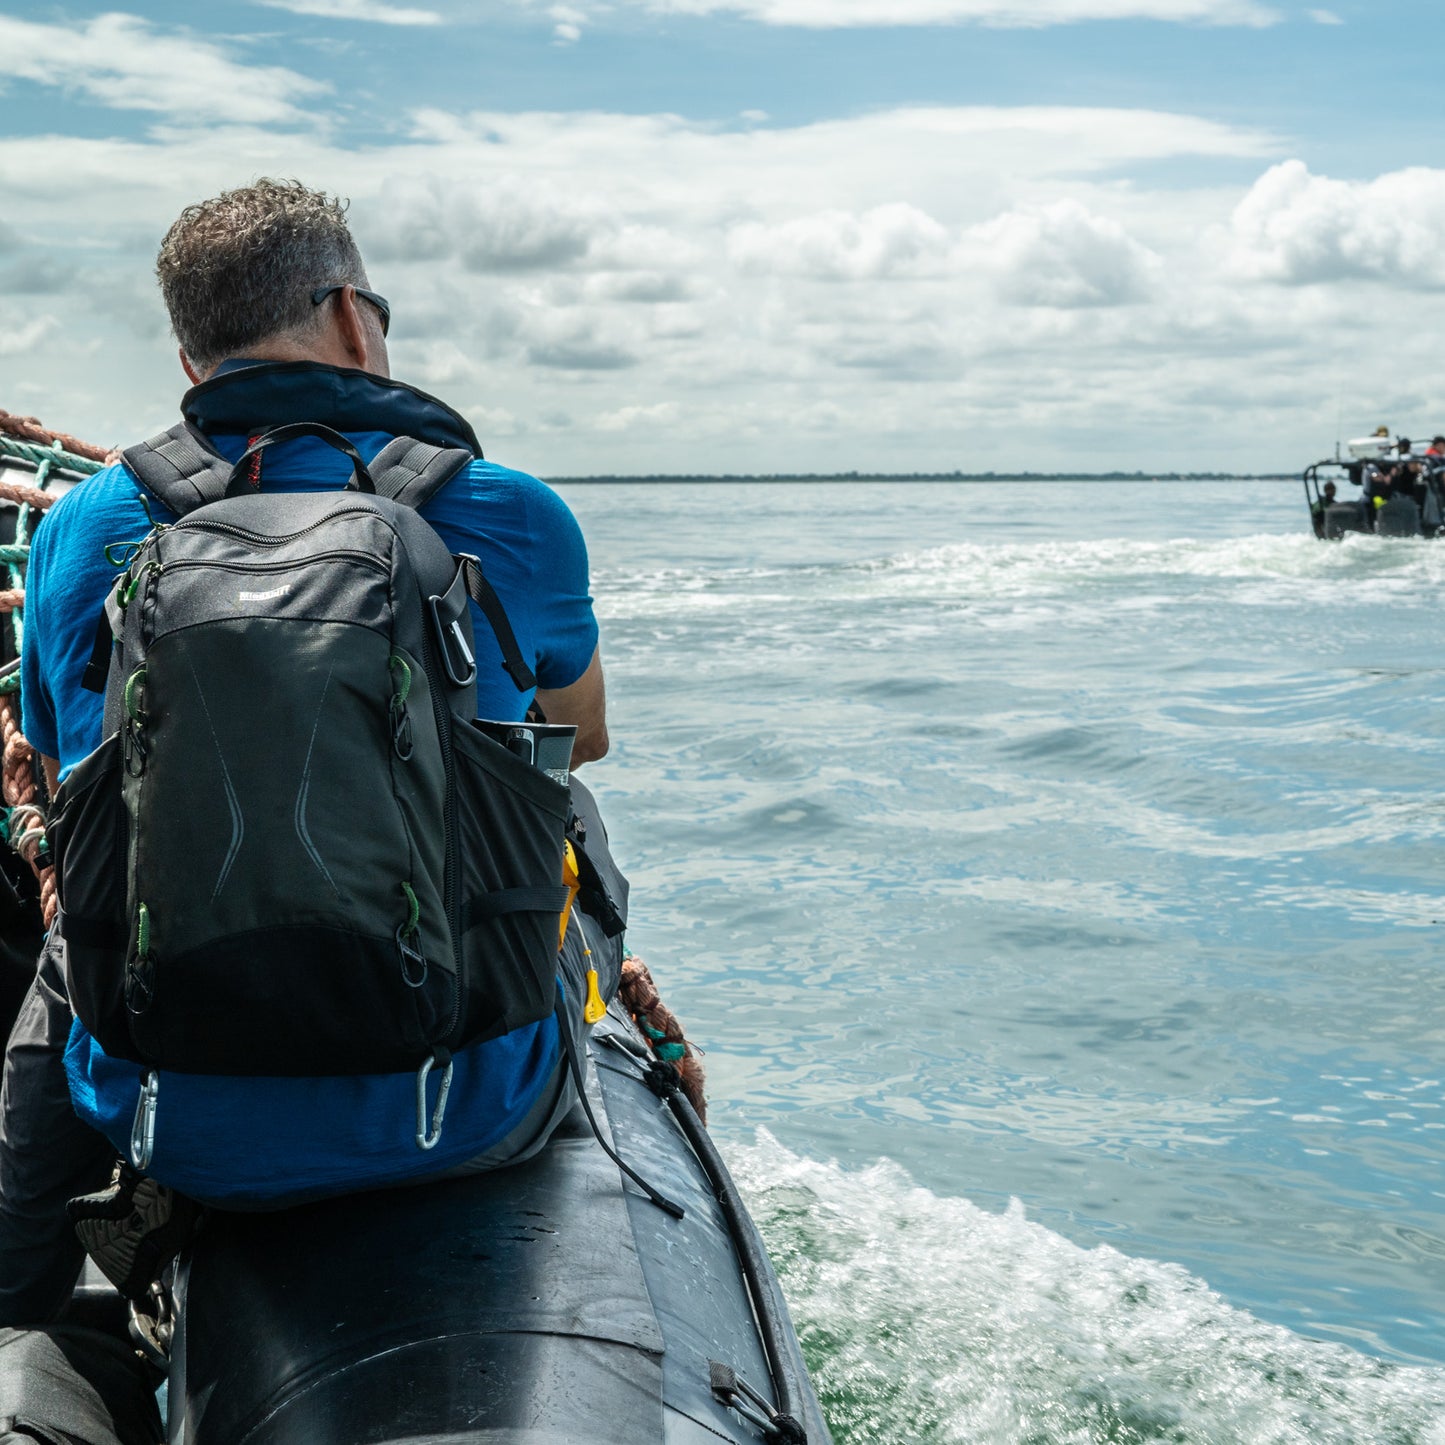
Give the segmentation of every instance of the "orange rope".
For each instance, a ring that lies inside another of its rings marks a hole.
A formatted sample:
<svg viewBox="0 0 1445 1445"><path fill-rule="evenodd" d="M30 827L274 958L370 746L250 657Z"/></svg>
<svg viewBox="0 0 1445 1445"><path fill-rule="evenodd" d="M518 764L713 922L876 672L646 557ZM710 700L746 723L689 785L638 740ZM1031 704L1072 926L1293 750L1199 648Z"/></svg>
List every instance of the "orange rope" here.
<svg viewBox="0 0 1445 1445"><path fill-rule="evenodd" d="M57 495L25 484L0 480L0 498L21 505L28 505L39 511L47 510L57 499Z"/></svg>
<svg viewBox="0 0 1445 1445"><path fill-rule="evenodd" d="M44 922L47 929L54 920L58 904L53 866L39 864L45 837L45 799L36 779L37 755L21 731L17 706L13 696L0 695L0 734L3 738L3 751L0 755L0 790L9 815L11 844L34 871L39 881ZM18 417L0 409L0 433L35 446L59 447L72 455L104 463L116 454L64 433L51 432L34 417ZM0 499L41 512L53 505L56 495L27 484L0 477ZM25 594L23 588L0 589L0 612L12 612L23 607Z"/></svg>
<svg viewBox="0 0 1445 1445"><path fill-rule="evenodd" d="M53 866L37 866L40 847L44 840L45 815L35 777L36 753L21 732L12 698L0 696L0 733L3 737L3 752L0 756L0 775L3 779L4 804L11 809L12 844L23 859L31 865L39 881L45 926L49 927L55 916L57 901Z"/></svg>
<svg viewBox="0 0 1445 1445"><path fill-rule="evenodd" d="M684 1051L682 1059L673 1065L679 1071L681 1089L704 1124L706 1120L705 1077L700 1052L685 1038L680 1022L662 1001L649 970L640 958L630 954L623 959L619 992L620 999L644 1032L654 1051L660 1043L681 1045ZM651 1037L654 1032L662 1035L658 1040Z"/></svg>
<svg viewBox="0 0 1445 1445"><path fill-rule="evenodd" d="M36 418L16 416L0 409L0 432L25 442L40 446L53 446L58 444L62 449L74 455L101 462L107 461L112 454L110 450L82 441L67 434L49 431Z"/></svg>

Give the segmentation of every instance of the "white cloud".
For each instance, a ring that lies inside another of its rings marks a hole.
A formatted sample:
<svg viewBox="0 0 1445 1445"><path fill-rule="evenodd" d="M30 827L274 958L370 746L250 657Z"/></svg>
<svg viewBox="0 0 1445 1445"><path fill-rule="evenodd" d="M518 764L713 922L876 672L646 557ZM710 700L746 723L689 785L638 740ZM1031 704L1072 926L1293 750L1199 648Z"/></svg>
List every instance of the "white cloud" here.
<svg viewBox="0 0 1445 1445"><path fill-rule="evenodd" d="M0 51L6 76L75 91L111 109L158 111L198 125L295 123L305 117L298 103L328 92L329 86L281 67L248 66L231 58L220 46L179 32L165 32L136 17L112 12L75 26L28 21L0 14Z"/></svg>
<svg viewBox="0 0 1445 1445"><path fill-rule="evenodd" d="M983 264L996 278L1001 296L1016 304L1062 308L1112 306L1143 301L1152 293L1161 264L1159 257L1133 239L1117 221L1095 215L1078 201L1064 200L1047 205L1011 211L971 229L969 239L983 251Z"/></svg>
<svg viewBox="0 0 1445 1445"><path fill-rule="evenodd" d="M572 5L561 4L552 6L549 12L550 17L554 23L553 36L559 44L574 44L581 36L583 23L588 19L586 12Z"/></svg>
<svg viewBox="0 0 1445 1445"><path fill-rule="evenodd" d="M1431 289L1445 287L1445 170L1417 168L1386 174L1370 182L1341 181L1311 174L1304 162L1292 159L1267 170L1238 205L1232 217L1233 264L1241 274L1256 279L1295 285L1369 279L1410 288Z"/></svg>
<svg viewBox="0 0 1445 1445"><path fill-rule="evenodd" d="M500 177L484 189L450 183L434 174L398 176L385 195L363 202L371 253L380 260L437 260L455 255L466 269L479 273L559 272L584 259L590 248L616 225L598 202L565 193L546 182L526 184L515 178Z"/></svg>
<svg viewBox="0 0 1445 1445"><path fill-rule="evenodd" d="M382 3L378 0L253 0L257 4L298 14L325 18L401 26L428 26L442 23L442 15L431 10L394 6Z"/></svg>
<svg viewBox="0 0 1445 1445"><path fill-rule="evenodd" d="M865 280L893 276L937 273L946 261L951 242L947 230L925 212L903 202L877 207L860 215L842 211L830 211L773 225L747 223L734 228L728 238L728 255L741 270L754 274L802 275L831 280Z"/></svg>
<svg viewBox="0 0 1445 1445"><path fill-rule="evenodd" d="M640 428L653 428L673 425L678 418L679 410L675 404L667 402L648 405L630 405L597 416L593 423L599 431L607 433L618 433Z"/></svg>
<svg viewBox="0 0 1445 1445"><path fill-rule="evenodd" d="M1339 26L1345 23L1339 15L1327 9L1312 9L1307 12L1310 19L1318 24L1330 26Z"/></svg>
<svg viewBox="0 0 1445 1445"><path fill-rule="evenodd" d="M1441 173L1425 170L1350 184L1275 163L1284 153L1267 133L1174 113L1060 107L908 107L804 125L706 125L667 115L425 112L398 138L348 150L320 127L286 135L285 171L353 199L352 219L376 285L394 301L394 371L466 410L499 460L546 473L953 467L1285 464L1323 444L1309 429L1337 392L1338 351L1370 333L1390 336L1352 383L1369 426L1378 407L1411 433L1445 418L1445 382L1436 388L1431 328L1420 323L1419 287L1441 284L1430 244L1440 230ZM157 312L151 266L155 243L183 205L277 167L274 130L230 125L155 131L144 141L12 136L0 150L7 272L47 253L64 266L19 280L52 287L6 312L27 332L26 407L56 425L101 439L135 438L168 425L182 381ZM1190 183L1178 160L1201 155L1242 163L1257 183ZM1021 460L1019 437L1038 438L1041 416L1049 434ZM91 225L75 227L75 195L85 195ZM1335 274L1344 284L1287 284ZM29 335L42 310L56 325Z"/></svg>
<svg viewBox="0 0 1445 1445"><path fill-rule="evenodd" d="M36 318L26 324L15 329L6 328L0 329L0 355L11 356L24 355L33 351L45 340L60 329L60 324L55 316L47 314Z"/></svg>
<svg viewBox="0 0 1445 1445"><path fill-rule="evenodd" d="M653 12L697 16L725 12L770 25L822 28L975 24L995 27L1030 28L1104 20L1142 19L1195 24L1265 27L1279 22L1279 12L1250 0L633 0Z"/></svg>

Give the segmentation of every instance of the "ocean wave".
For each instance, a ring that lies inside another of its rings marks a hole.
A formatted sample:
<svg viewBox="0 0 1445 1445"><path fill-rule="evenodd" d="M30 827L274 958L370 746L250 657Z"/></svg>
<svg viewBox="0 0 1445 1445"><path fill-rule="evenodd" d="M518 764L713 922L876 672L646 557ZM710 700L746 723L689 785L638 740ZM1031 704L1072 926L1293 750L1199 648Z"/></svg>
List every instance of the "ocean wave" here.
<svg viewBox="0 0 1445 1445"><path fill-rule="evenodd" d="M926 1191L887 1160L857 1171L802 1158L761 1130L755 1143L730 1147L729 1156L777 1264L837 1445L1218 1445L1224 1441L1258 1445L1445 1445L1445 1369L1387 1363L1333 1342L1314 1341L1230 1306L1204 1282L1176 1265L1126 1256L1105 1245L1084 1249L1028 1218L1017 1200L1001 1215Z"/></svg>
<svg viewBox="0 0 1445 1445"><path fill-rule="evenodd" d="M1388 602L1392 607L1432 607L1445 578L1445 548L1430 543L1360 536L1327 546L1306 535L1260 534L1226 539L1139 540L1126 538L955 543L874 557L808 565L600 569L594 580L604 614L620 617L656 612L660 603L682 615L737 604L807 603L843 598L994 602L1023 601L1033 605L1118 592L1123 606L1190 605L1200 593L1228 583L1239 600L1286 600L1312 606L1338 605L1344 589L1352 603Z"/></svg>

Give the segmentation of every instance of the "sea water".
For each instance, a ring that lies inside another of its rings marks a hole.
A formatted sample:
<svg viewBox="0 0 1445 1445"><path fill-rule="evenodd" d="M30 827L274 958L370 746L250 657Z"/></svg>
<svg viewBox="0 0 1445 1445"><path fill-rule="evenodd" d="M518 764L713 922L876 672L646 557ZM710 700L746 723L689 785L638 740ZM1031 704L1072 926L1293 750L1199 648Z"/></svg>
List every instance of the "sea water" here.
<svg viewBox="0 0 1445 1445"><path fill-rule="evenodd" d="M1445 542L1313 539L1299 484L873 483L576 486L565 489L588 534L611 694L613 754L588 772L634 886L630 940L707 1056L713 1123L775 1256L835 1437L840 1442L1382 1442L1445 1445L1445 1016L1441 972L1445 757Z"/></svg>

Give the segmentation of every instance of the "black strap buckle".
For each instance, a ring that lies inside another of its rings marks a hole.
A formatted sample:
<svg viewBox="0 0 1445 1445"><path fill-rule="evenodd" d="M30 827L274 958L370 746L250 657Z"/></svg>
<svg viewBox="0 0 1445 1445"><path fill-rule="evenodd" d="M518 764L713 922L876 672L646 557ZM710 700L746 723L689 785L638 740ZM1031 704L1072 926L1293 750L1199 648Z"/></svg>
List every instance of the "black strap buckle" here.
<svg viewBox="0 0 1445 1445"><path fill-rule="evenodd" d="M428 604L435 629L444 669L451 682L458 687L469 687L475 682L477 671L474 653L462 623L467 614L468 598L465 561L458 566L452 582L444 594L430 597Z"/></svg>

